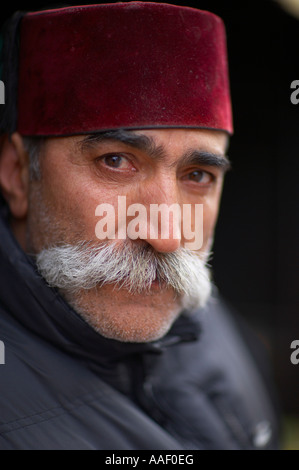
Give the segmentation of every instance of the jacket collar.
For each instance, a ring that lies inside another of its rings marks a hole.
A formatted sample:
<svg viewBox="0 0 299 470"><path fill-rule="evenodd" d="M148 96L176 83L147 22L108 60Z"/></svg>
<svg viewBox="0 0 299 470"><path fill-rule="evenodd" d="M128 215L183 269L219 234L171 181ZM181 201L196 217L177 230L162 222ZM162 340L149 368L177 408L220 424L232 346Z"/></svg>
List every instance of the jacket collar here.
<svg viewBox="0 0 299 470"><path fill-rule="evenodd" d="M16 241L4 217L0 218L0 231L1 235L0 254L0 301L6 311L27 329L68 353L84 360L93 361L101 365L105 366L132 354L155 353L161 353L165 348L180 342L197 340L199 334L200 326L196 315L189 316L182 314L172 327L168 334L158 341L147 343L126 343L104 338L91 327L65 302L56 289L51 289L37 271L35 264L30 257L25 254Z"/></svg>

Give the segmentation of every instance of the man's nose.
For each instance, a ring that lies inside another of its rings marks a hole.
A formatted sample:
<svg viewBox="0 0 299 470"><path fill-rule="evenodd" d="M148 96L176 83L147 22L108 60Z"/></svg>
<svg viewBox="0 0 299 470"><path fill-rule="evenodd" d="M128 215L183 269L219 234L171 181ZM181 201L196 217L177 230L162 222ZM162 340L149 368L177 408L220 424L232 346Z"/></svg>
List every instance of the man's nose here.
<svg viewBox="0 0 299 470"><path fill-rule="evenodd" d="M151 245L157 252L172 252L177 250L181 244L181 213L180 194L176 179L168 177L161 178L157 178L147 183L142 189L142 200L147 210L147 228L145 241Z"/></svg>

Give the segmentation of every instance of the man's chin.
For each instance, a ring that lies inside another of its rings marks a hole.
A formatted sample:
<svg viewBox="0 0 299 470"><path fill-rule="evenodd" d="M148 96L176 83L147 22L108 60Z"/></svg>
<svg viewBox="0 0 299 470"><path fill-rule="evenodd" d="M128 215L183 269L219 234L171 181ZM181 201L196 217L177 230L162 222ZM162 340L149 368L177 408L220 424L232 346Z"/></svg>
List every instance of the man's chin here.
<svg viewBox="0 0 299 470"><path fill-rule="evenodd" d="M182 310L179 300L172 288L161 288L158 281L152 284L150 290L141 293L131 294L128 290L116 288L116 286L108 285L86 291L81 291L75 294L69 295L65 295L66 300L83 319L96 331L104 337L124 342L133 342L141 343L154 341L159 339L167 333Z"/></svg>

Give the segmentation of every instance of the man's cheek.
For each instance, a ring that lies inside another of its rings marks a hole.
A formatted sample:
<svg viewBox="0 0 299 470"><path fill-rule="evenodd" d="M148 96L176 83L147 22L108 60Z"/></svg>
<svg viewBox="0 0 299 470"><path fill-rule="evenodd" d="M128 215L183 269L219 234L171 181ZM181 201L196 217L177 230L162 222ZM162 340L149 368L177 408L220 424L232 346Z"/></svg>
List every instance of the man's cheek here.
<svg viewBox="0 0 299 470"><path fill-rule="evenodd" d="M216 224L218 211L216 207L212 210L207 210L204 206L203 213L203 250L209 250L211 247L212 242L214 233L215 226Z"/></svg>

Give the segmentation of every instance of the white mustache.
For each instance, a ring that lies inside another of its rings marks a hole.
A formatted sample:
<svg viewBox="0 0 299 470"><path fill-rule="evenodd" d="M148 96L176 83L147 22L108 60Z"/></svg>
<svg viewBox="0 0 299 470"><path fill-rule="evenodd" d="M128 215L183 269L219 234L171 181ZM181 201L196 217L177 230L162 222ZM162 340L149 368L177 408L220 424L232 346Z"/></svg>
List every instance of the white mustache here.
<svg viewBox="0 0 299 470"><path fill-rule="evenodd" d="M137 294L149 292L154 281L158 281L162 289L170 286L178 296L182 298L182 305L186 308L194 308L205 305L211 293L211 284L209 271L205 264L206 254L202 255L183 248L171 253L158 253L148 244L135 243L129 240L123 242L102 242L99 246L84 242L73 245L68 244L60 246L51 247L43 250L36 256L36 264L40 273L51 287L55 287L74 294L79 289L89 289L107 284L114 284L115 288L128 290L131 294Z"/></svg>

